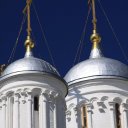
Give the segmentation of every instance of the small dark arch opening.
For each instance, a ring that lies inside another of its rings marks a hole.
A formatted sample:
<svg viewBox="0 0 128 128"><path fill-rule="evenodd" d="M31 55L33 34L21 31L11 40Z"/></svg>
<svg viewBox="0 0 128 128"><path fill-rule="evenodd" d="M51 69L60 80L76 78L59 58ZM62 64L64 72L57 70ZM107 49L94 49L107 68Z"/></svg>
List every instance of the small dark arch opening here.
<svg viewBox="0 0 128 128"><path fill-rule="evenodd" d="M39 99L36 95L34 98L34 111L39 111Z"/></svg>
<svg viewBox="0 0 128 128"><path fill-rule="evenodd" d="M120 110L120 106L117 102L115 105L115 109L116 119L117 128L121 128L121 121L120 114L121 116Z"/></svg>
<svg viewBox="0 0 128 128"><path fill-rule="evenodd" d="M87 128L87 111L86 106L83 106L81 109L81 120L82 128Z"/></svg>

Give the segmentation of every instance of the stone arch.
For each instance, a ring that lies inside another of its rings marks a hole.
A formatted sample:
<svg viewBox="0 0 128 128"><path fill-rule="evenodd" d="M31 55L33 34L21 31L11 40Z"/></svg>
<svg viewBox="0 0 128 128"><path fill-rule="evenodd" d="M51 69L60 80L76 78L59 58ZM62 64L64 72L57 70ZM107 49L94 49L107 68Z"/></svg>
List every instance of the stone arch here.
<svg viewBox="0 0 128 128"><path fill-rule="evenodd" d="M18 93L21 93L22 91L22 89L19 89L14 92Z"/></svg>
<svg viewBox="0 0 128 128"><path fill-rule="evenodd" d="M93 97L90 99L90 103L94 104L92 103L99 100L99 98L97 97Z"/></svg>
<svg viewBox="0 0 128 128"><path fill-rule="evenodd" d="M122 99L120 97L116 97L111 100L114 102L120 104L122 103Z"/></svg>
<svg viewBox="0 0 128 128"><path fill-rule="evenodd" d="M109 99L109 97L108 96L104 96L102 97L101 97L100 101L103 102Z"/></svg>
<svg viewBox="0 0 128 128"><path fill-rule="evenodd" d="M124 99L123 103L124 103L128 104L128 98Z"/></svg>
<svg viewBox="0 0 128 128"><path fill-rule="evenodd" d="M42 90L39 88L34 88L30 91L32 91L32 94L33 96L38 95L39 96L40 95Z"/></svg>
<svg viewBox="0 0 128 128"><path fill-rule="evenodd" d="M9 91L4 94L7 96L9 96L14 94L14 91Z"/></svg>
<svg viewBox="0 0 128 128"><path fill-rule="evenodd" d="M28 92L32 92L32 89L28 88L24 88L23 91Z"/></svg>
<svg viewBox="0 0 128 128"><path fill-rule="evenodd" d="M72 103L68 106L67 110L71 110L73 108L77 106L73 103Z"/></svg>
<svg viewBox="0 0 128 128"><path fill-rule="evenodd" d="M85 99L81 101L77 104L78 109L79 108L80 108L84 105L89 103L91 102L87 99Z"/></svg>

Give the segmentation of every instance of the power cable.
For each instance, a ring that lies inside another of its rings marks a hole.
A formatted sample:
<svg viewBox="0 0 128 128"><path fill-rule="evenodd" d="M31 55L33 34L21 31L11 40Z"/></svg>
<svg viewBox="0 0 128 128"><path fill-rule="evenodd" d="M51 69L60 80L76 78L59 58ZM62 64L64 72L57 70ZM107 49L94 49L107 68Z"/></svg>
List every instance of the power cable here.
<svg viewBox="0 0 128 128"><path fill-rule="evenodd" d="M80 59L81 54L83 47L84 39L87 27L87 25L89 17L91 10L91 6L89 6L88 12L85 23L83 31L81 35L80 43L79 43L75 57L73 64L73 67L75 65L76 61L78 62L81 60ZM78 61L77 61L77 57L78 59Z"/></svg>
<svg viewBox="0 0 128 128"><path fill-rule="evenodd" d="M8 60L8 64L11 63L14 57L16 50L17 45L22 31L23 27L24 24L26 19L26 15L24 14L21 24L20 30L19 31L18 36L15 43L9 58Z"/></svg>
<svg viewBox="0 0 128 128"><path fill-rule="evenodd" d="M34 32L32 30L32 34L31 32L32 36L32 38L36 48L38 49L37 44L37 43ZM39 58L41 58L41 56L40 52L38 52ZM38 51L38 50L37 49L37 51Z"/></svg>
<svg viewBox="0 0 128 128"><path fill-rule="evenodd" d="M91 7L90 5L89 9L86 22L85 25L82 36L80 42L82 42L79 55L78 58L78 63L80 61L80 57L83 49L84 39L86 30L89 17L91 11Z"/></svg>
<svg viewBox="0 0 128 128"><path fill-rule="evenodd" d="M112 25L110 22L110 21L101 3L100 0L98 0L100 7L102 11L106 18L111 30L118 44L118 46L119 46L123 56L125 57L123 58L127 61L125 62L128 62L128 58L121 44L121 43L118 38Z"/></svg>
<svg viewBox="0 0 128 128"><path fill-rule="evenodd" d="M51 59L54 67L56 67L54 61L50 48L48 44L48 42L46 38L45 33L41 24L37 11L35 6L33 2L32 5L34 9L38 22L43 36L44 40L45 43L49 53Z"/></svg>

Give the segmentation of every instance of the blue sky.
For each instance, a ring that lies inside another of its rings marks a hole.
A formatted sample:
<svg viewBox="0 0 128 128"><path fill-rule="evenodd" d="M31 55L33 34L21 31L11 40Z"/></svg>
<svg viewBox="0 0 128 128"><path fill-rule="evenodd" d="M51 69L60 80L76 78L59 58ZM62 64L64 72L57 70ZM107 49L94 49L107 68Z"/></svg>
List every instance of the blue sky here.
<svg viewBox="0 0 128 128"><path fill-rule="evenodd" d="M78 57L76 62L74 63L74 61L81 36L85 23L87 15L88 9L87 0L32 0L35 6L42 26L51 52L53 57L54 62L56 67L63 77L71 67L78 62ZM9 57L14 46L17 38L23 16L22 11L24 8L26 3L25 0L10 0L12 1L1 0L0 3L0 64L7 64ZM128 11L127 5L128 1L126 0L110 0L112 1L104 0L100 0L109 19L114 29L117 36L121 43L121 45L125 52L128 59ZM96 5L98 25L98 32L102 36L101 47L102 51L105 57L107 57L119 60L128 65L128 63L124 57L116 40L110 28L104 15L100 8L97 0L96 1ZM52 64L53 64L43 37L41 31L40 27L33 8L31 8L32 15L31 16L32 27L33 33L33 37L36 43L36 46L33 51L35 56L45 60ZM91 22L92 18L91 14L90 14L85 35L83 44L83 48L80 57L80 61L87 60L90 53L91 47L92 44L89 39L92 31L92 26ZM12 61L19 59L24 57L25 48L24 47L24 43L26 36L26 24L24 24L22 32L20 36L14 57Z"/></svg>

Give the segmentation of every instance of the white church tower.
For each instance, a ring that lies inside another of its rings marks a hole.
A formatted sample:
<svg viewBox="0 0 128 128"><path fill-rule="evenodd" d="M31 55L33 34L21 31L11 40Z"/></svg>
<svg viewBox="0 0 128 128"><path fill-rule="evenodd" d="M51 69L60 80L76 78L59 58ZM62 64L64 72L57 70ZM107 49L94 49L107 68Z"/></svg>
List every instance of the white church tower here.
<svg viewBox="0 0 128 128"><path fill-rule="evenodd" d="M67 81L69 88L69 93L67 97L66 96L67 108L66 116L67 120L67 125L66 123L67 128L128 128L128 66L116 60L104 57L101 52L99 46L101 39L97 32L96 25L95 2L95 0L92 0L91 5L92 5L93 19L93 27L94 25L93 33L91 37L91 40L93 44L93 47L89 59L82 62L81 62L72 68L70 70L65 77L66 82Z"/></svg>
<svg viewBox="0 0 128 128"><path fill-rule="evenodd" d="M67 88L66 84L62 78L60 76L56 69L48 63L43 60L34 57L32 53L32 49L34 46L34 44L31 39L30 15L30 7L31 3L30 0L27 0L27 4L25 12L27 12L28 26L27 33L28 31L27 39L25 42L26 49L26 53L24 58L16 61L9 65L3 72L0 79L0 128L66 128L65 113L66 104L65 101L65 97L67 94Z"/></svg>

